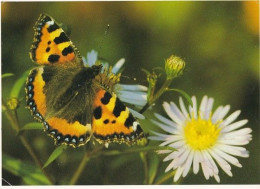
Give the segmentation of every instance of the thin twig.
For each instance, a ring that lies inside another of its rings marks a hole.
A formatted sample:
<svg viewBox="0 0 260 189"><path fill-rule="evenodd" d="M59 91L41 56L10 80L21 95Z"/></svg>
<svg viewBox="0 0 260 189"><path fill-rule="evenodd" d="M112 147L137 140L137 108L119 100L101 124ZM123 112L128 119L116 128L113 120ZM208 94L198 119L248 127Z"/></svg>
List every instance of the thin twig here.
<svg viewBox="0 0 260 189"><path fill-rule="evenodd" d="M74 173L69 183L70 185L74 185L76 184L84 169L84 168L90 159L90 158L95 157L100 154L101 149L103 149L103 147L101 144L100 146L93 149L92 151L88 152L85 151L85 152L81 161L77 169Z"/></svg>
<svg viewBox="0 0 260 189"><path fill-rule="evenodd" d="M30 144L26 138L24 136L20 135L19 137L22 143L32 158L35 162L40 168L43 173L52 185L54 182L53 180L42 167L43 167L43 165L42 163L36 155ZM5 105L4 101L2 101L2 105L5 109L5 114L7 118L10 122L12 126L18 134L20 128L17 115L16 110L10 111L6 105Z"/></svg>
<svg viewBox="0 0 260 189"><path fill-rule="evenodd" d="M156 182L154 183L157 185L163 184L164 182L171 178L175 175L176 171L172 171L170 172L167 174L166 174Z"/></svg>
<svg viewBox="0 0 260 189"><path fill-rule="evenodd" d="M140 152L140 155L143 162L144 166L145 175L144 184L148 184L149 180L149 175L148 171L149 173L148 168L147 153L145 152Z"/></svg>
<svg viewBox="0 0 260 189"><path fill-rule="evenodd" d="M80 176L83 171L83 170L90 158L87 153L84 153L84 155L77 169L74 174L69 183L71 185L75 185L78 180Z"/></svg>

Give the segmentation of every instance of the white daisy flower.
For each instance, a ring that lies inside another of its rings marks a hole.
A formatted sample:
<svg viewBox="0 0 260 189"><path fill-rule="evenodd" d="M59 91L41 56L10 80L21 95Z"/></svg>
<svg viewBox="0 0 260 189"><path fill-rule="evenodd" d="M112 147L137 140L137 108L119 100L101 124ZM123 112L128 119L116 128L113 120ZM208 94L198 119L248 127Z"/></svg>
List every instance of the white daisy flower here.
<svg viewBox="0 0 260 189"><path fill-rule="evenodd" d="M131 85L121 84L117 83L115 86L115 92L121 101L135 106L137 108L142 108L147 102L147 87L142 85ZM92 51L88 52L86 58L84 56L83 59L84 66L91 66L95 64L98 59L98 54L99 53L94 50L90 50ZM119 74L125 62L125 58L121 58L117 63L115 63L111 70L112 74ZM136 117L140 119L144 119L144 116L136 111L128 107L132 114ZM107 62L101 61L103 67L101 72L104 72L104 70L109 68L109 63Z"/></svg>
<svg viewBox="0 0 260 189"><path fill-rule="evenodd" d="M252 137L250 128L239 129L249 121L246 119L234 122L241 112L239 109L224 119L230 109L229 105L218 107L213 114L212 110L214 99L204 96L201 103L198 112L197 109L197 102L195 97L192 97L193 107L189 106L189 111L185 107L182 98L179 99L180 108L173 102L168 103L164 101L163 106L170 119L164 117L156 113L155 116L159 121L152 120L154 123L169 134L162 134L157 132L153 132L156 136L148 137L153 140L163 141L159 146L169 146L176 149L176 151L170 150L160 150L159 153L170 153L163 161L171 161L165 171L176 170L174 178L174 183L181 177L179 176L185 177L188 173L191 167L192 167L194 175L198 173L200 164L204 175L207 180L211 177L214 177L217 182L220 182L218 165L227 175L232 176L230 163L238 167L243 167L234 156L245 157L249 157L248 151L242 145L248 144Z"/></svg>

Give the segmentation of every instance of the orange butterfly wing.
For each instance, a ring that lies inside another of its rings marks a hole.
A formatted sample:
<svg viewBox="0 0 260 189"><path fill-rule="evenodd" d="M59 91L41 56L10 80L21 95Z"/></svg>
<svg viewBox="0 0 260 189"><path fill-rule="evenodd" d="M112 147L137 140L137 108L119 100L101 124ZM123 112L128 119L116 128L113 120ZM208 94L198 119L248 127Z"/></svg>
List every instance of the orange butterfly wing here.
<svg viewBox="0 0 260 189"><path fill-rule="evenodd" d="M30 56L32 60L39 64L51 64L58 63L62 64L63 63L70 62L78 60L81 60L79 53L65 33L51 17L44 14L41 14L39 18L34 27L35 32L34 36L34 40L33 44L31 48Z"/></svg>
<svg viewBox="0 0 260 189"><path fill-rule="evenodd" d="M146 138L139 124L135 119L126 106L117 98L115 94L112 95L108 92L101 88L97 93L94 101L93 106L92 131L94 136L98 141L102 143L117 142L122 143L133 144L141 142L145 142Z"/></svg>

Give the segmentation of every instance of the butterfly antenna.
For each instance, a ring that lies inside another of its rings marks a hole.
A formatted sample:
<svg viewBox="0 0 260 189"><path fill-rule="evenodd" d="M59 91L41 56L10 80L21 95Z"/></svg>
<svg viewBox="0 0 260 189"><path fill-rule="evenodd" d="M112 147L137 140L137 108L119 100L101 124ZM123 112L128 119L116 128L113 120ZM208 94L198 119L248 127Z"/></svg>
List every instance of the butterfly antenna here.
<svg viewBox="0 0 260 189"><path fill-rule="evenodd" d="M137 79L135 77L131 77L123 75L120 76L129 80L136 81Z"/></svg>
<svg viewBox="0 0 260 189"><path fill-rule="evenodd" d="M107 24L107 27L105 31L105 37L107 35L109 30L110 26L111 25ZM100 52L104 41L104 37L101 42L101 44L99 48L101 49L99 50Z"/></svg>

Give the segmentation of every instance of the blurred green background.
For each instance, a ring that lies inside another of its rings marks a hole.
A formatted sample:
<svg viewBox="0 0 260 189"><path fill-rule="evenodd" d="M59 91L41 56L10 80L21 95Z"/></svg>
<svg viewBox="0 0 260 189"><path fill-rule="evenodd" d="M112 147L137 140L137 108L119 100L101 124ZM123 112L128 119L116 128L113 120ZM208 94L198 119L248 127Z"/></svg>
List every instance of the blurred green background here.
<svg viewBox="0 0 260 189"><path fill-rule="evenodd" d="M55 18L58 23L62 23L72 40L83 56L92 49L98 51L100 56L113 63L123 57L127 60L123 75L138 79L135 81L122 77L122 83L136 83L146 85L146 77L141 68L149 70L159 66L164 67L164 60L172 54L182 57L186 62L186 69L183 76L177 79L172 83L172 87L184 90L191 95L195 95L200 99L205 94L216 99L214 106L230 104L232 112L238 109L243 110L238 119L249 119L247 126L253 129L253 141L245 147L250 151L250 157L245 159L239 158L244 168L232 167L233 178L220 171L221 184L260 184L259 161L260 157L259 144L259 10L259 2L253 2L36 2L2 2L2 34L2 73L15 73L14 77L2 79L2 92L3 100L7 99L14 82L27 70L36 66L29 58L29 51L33 37L33 26L41 13L46 13ZM79 180L78 184L142 184L144 177L143 165L137 153L132 155L98 157L91 160ZM46 169L55 177L59 184L63 184L70 179L72 173L78 165L83 153L82 148L76 149L70 148L56 161ZM2 115L2 152L25 162L32 162L31 158L25 149L4 115ZM30 141L38 156L45 162L55 147L51 138L47 136L41 131L32 131L23 133ZM198 175L190 174L183 180L183 184L217 184L213 178L206 182L201 170ZM153 110L165 115L161 105L164 100L178 102L178 93L166 93L158 100ZM19 120L22 125L34 121L29 111L24 108L25 104L24 99L18 111ZM23 183L21 179L4 170L2 177L14 185L19 185ZM141 122L145 131L155 128L149 120L153 116L149 111L144 114L148 119ZM160 164L161 175L169 162ZM25 98L25 93L22 89L20 96ZM106 35L107 24L111 25ZM166 184L173 183L171 178ZM128 148L123 145L117 148Z"/></svg>

